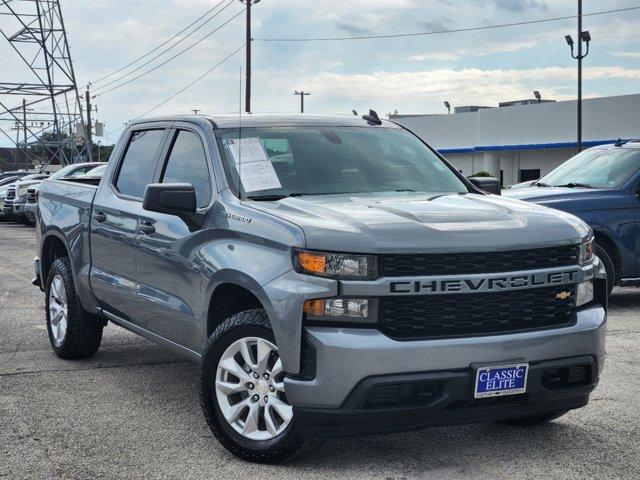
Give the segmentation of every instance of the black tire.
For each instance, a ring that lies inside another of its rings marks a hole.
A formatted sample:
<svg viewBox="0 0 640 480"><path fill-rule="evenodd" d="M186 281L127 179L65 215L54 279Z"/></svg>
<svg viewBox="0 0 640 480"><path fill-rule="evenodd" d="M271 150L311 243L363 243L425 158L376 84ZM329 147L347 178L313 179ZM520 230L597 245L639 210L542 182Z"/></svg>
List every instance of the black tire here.
<svg viewBox="0 0 640 480"><path fill-rule="evenodd" d="M249 439L236 432L223 416L220 409L215 391L215 382L219 361L226 349L234 342L244 337L258 337L263 338L276 345L275 339L267 316L263 309L246 311L235 314L222 323L209 338L205 347L200 375L201 391L201 403L206 420L215 438L232 454L244 460L257 463L275 463L283 461L301 450L305 444L295 424L295 417L284 431L274 438L261 441Z"/></svg>
<svg viewBox="0 0 640 480"><path fill-rule="evenodd" d="M607 291L609 296L611 295L613 288L615 284L616 276L616 272L614 264L611 257L608 253L602 246L596 245L596 254L603 264L605 268L607 276Z"/></svg>
<svg viewBox="0 0 640 480"><path fill-rule="evenodd" d="M529 427L536 426L541 424L550 422L562 416L568 412L566 411L562 411L549 414L520 418L502 420L495 422L503 425L519 427Z"/></svg>
<svg viewBox="0 0 640 480"><path fill-rule="evenodd" d="M93 356L99 348L102 339L103 325L100 321L83 310L76 293L70 262L67 257L62 257L55 260L47 277L45 293L47 328L51 345L56 355L64 359L79 359ZM60 276L65 288L67 307L67 324L66 333L60 345L56 345L52 331L50 308L50 291L53 280L56 276Z"/></svg>
<svg viewBox="0 0 640 480"><path fill-rule="evenodd" d="M29 227L33 227L34 225L34 223L29 219L25 217L24 221L23 222L25 226Z"/></svg>

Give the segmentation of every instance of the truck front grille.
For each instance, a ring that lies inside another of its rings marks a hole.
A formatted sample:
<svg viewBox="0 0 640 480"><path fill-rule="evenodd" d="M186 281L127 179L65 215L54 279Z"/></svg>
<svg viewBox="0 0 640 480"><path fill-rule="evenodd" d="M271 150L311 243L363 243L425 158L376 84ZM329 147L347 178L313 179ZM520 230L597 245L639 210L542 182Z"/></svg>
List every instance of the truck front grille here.
<svg viewBox="0 0 640 480"><path fill-rule="evenodd" d="M16 197L16 193L15 189L12 188L7 190L7 194L6 199L10 200L15 198Z"/></svg>
<svg viewBox="0 0 640 480"><path fill-rule="evenodd" d="M562 246L558 247L500 252L424 254L389 254L380 256L380 276L385 277L410 276L434 276L485 273L494 273L522 271L573 265L577 264L577 256L578 250L576 246Z"/></svg>
<svg viewBox="0 0 640 480"><path fill-rule="evenodd" d="M573 320L572 311L574 306L575 290L573 286L565 288L554 286L549 287L493 293L435 295L392 297L381 297L381 303L379 325L382 332L394 339L405 340L487 335L553 328L570 325ZM569 292L570 296L566 299L560 292Z"/></svg>

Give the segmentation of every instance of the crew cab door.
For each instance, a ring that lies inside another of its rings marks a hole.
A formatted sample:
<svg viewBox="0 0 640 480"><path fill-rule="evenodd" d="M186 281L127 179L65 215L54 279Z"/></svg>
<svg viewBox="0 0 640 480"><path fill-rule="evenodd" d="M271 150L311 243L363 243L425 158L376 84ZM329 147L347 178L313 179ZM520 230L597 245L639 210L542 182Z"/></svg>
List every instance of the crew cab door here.
<svg viewBox="0 0 640 480"><path fill-rule="evenodd" d="M107 182L102 182L94 201L91 222L91 286L102 307L108 311L132 323L138 323L139 317L137 295L137 247L136 242L139 224L139 216L142 210L142 199L146 185L152 182L156 174L159 156L166 140L170 125L155 124L146 128L141 126L130 131L125 148L121 150L121 155L111 161L117 161L116 167L112 169Z"/></svg>
<svg viewBox="0 0 640 480"><path fill-rule="evenodd" d="M201 294L203 260L198 247L205 244L206 231L190 231L184 221L175 216L143 210L140 217L140 227L138 235L138 296L141 306L139 314L147 329L188 349L200 352L201 346L201 323L206 314L203 310ZM156 183L190 183L195 188L199 212L206 213L214 200L214 193L211 162L204 133L194 126L178 123L171 131L163 154Z"/></svg>

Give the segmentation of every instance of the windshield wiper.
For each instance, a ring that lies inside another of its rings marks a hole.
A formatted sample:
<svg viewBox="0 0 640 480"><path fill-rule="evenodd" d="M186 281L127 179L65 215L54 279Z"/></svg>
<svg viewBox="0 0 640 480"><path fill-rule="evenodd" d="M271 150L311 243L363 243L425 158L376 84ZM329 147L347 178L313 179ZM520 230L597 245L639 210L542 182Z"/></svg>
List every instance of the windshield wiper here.
<svg viewBox="0 0 640 480"><path fill-rule="evenodd" d="M255 201L276 201L291 197L300 197L306 194L301 193L293 192L295 193L283 194L274 194L260 195L246 196L245 198Z"/></svg>
<svg viewBox="0 0 640 480"><path fill-rule="evenodd" d="M582 183L570 182L562 185L557 185L556 187L578 188L592 188L590 189L596 188L591 185Z"/></svg>
<svg viewBox="0 0 640 480"><path fill-rule="evenodd" d="M545 187L550 187L552 186L544 182L538 181L534 183L533 182L532 186Z"/></svg>

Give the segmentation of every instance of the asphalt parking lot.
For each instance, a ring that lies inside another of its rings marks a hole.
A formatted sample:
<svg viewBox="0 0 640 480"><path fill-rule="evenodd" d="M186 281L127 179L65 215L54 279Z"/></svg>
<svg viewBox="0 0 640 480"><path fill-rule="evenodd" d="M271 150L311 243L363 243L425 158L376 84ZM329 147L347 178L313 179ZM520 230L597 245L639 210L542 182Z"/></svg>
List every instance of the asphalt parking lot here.
<svg viewBox="0 0 640 480"><path fill-rule="evenodd" d="M197 366L111 324L106 329L101 349L95 357L87 361L69 362L55 358L49 346L45 325L42 293L30 284L35 246L34 229L0 222L0 478L23 479L85 479L102 478L331 479L338 478L395 480L417 478L640 478L640 290L617 290L612 298L608 329L608 355L605 373L587 408L571 412L552 424L530 429L508 428L493 424L433 429L416 433L341 440L321 443L294 461L282 466L258 466L235 459L214 441L202 416L198 400Z"/></svg>

